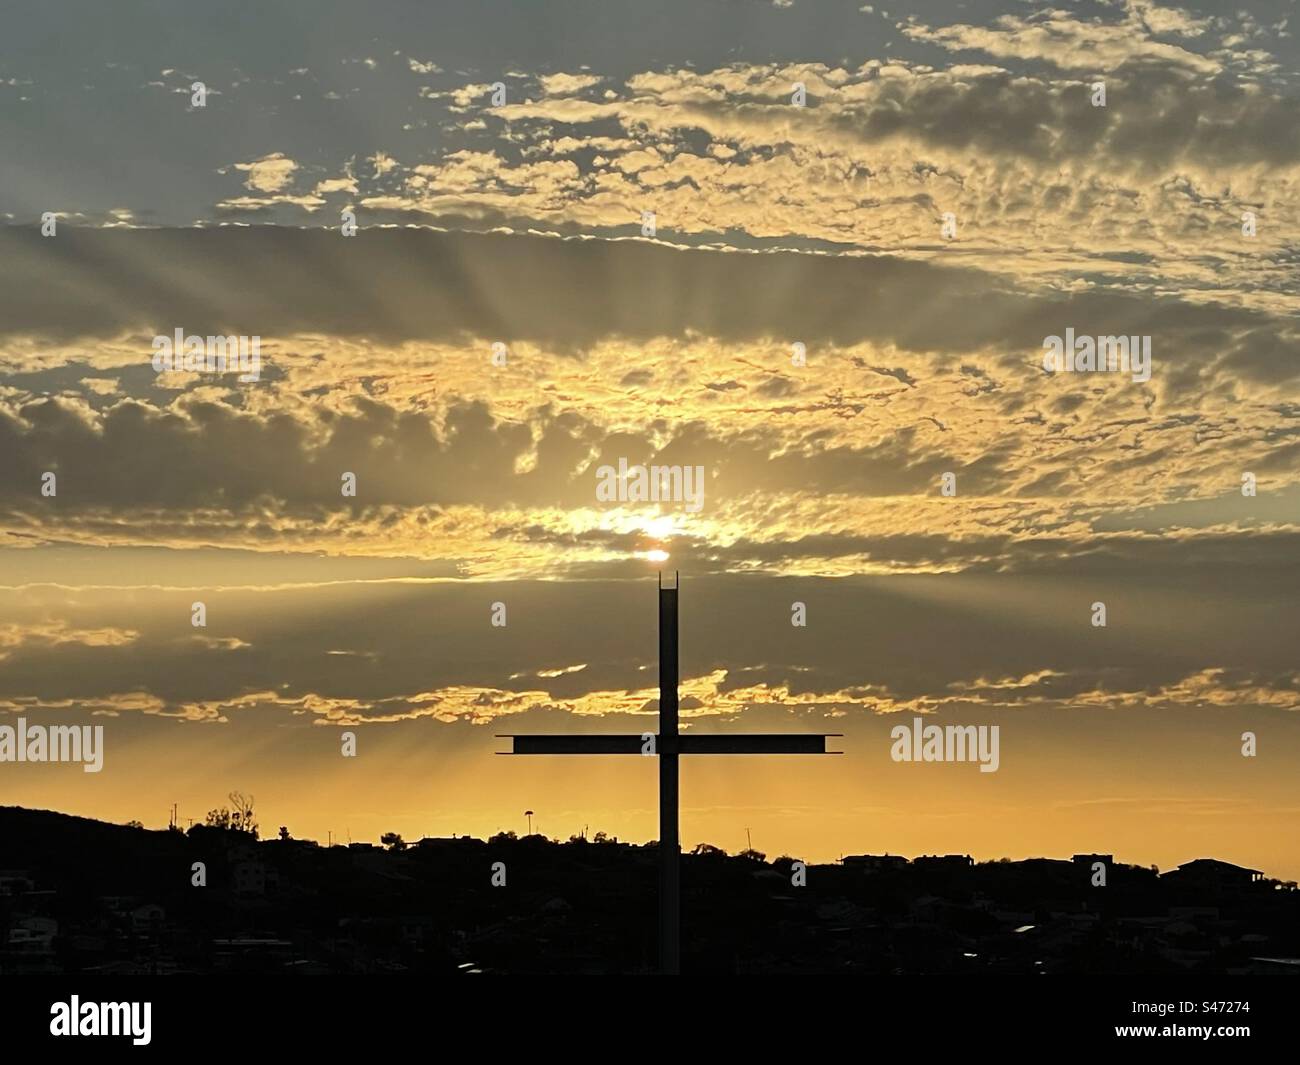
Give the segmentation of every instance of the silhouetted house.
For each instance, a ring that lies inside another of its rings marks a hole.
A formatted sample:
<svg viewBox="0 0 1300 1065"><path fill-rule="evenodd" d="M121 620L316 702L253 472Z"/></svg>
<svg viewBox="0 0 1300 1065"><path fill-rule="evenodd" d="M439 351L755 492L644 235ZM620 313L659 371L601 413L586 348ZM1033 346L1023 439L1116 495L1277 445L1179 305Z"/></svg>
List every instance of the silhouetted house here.
<svg viewBox="0 0 1300 1065"><path fill-rule="evenodd" d="M55 955L54 942L58 932L58 923L50 918L27 916L19 919L10 927L6 940L0 940L0 971L13 974L44 974L56 972L58 968Z"/></svg>
<svg viewBox="0 0 1300 1065"><path fill-rule="evenodd" d="M1113 865L1113 854L1076 854L1072 856L1072 862L1085 865L1090 867L1097 862L1103 863L1106 867Z"/></svg>
<svg viewBox="0 0 1300 1065"><path fill-rule="evenodd" d="M105 910L121 919L129 921L131 911L140 904L140 899L134 896L104 895L100 897L100 901Z"/></svg>
<svg viewBox="0 0 1300 1065"><path fill-rule="evenodd" d="M148 933L161 928L165 920L165 911L163 907L154 903L148 903L135 908L130 912L132 931L138 933Z"/></svg>
<svg viewBox="0 0 1300 1065"><path fill-rule="evenodd" d="M918 856L912 860L913 867L926 872L938 872L943 873L963 871L972 867L974 863L972 857L968 855L948 854L950 855L932 855Z"/></svg>
<svg viewBox="0 0 1300 1065"><path fill-rule="evenodd" d="M281 971L284 965L294 960L293 945L290 940L264 936L253 936L237 938L212 940L212 964L215 971L270 972Z"/></svg>
<svg viewBox="0 0 1300 1065"><path fill-rule="evenodd" d="M1258 870L1238 866L1213 859L1197 859L1181 865L1163 875L1161 879L1168 882L1217 889L1240 889L1265 880L1265 874Z"/></svg>
<svg viewBox="0 0 1300 1065"><path fill-rule="evenodd" d="M1063 889L1077 880L1079 868L1072 862L1064 859L1042 858L1029 858L1005 863L998 862L994 867L1000 876L1009 876L1023 884L1036 884L1036 890Z"/></svg>
<svg viewBox="0 0 1300 1065"><path fill-rule="evenodd" d="M286 839L275 838L266 842L270 845L282 851L299 851L311 849L319 849L320 845L317 841L309 839L290 838Z"/></svg>
<svg viewBox="0 0 1300 1065"><path fill-rule="evenodd" d="M108 937L102 934L88 933L74 933L63 938L71 952L84 954L102 954L108 949L109 943Z"/></svg>
<svg viewBox="0 0 1300 1065"><path fill-rule="evenodd" d="M27 870L0 870L0 896L9 896L29 893L34 890L35 884Z"/></svg>
<svg viewBox="0 0 1300 1065"><path fill-rule="evenodd" d="M16 920L10 932L10 946L21 940L29 950L52 951L53 941L58 934L59 926L57 920L42 916L24 916Z"/></svg>
<svg viewBox="0 0 1300 1065"><path fill-rule="evenodd" d="M908 866L908 859L902 856L886 854L882 855L850 855L842 858L843 867L869 872L876 872L885 870L902 868Z"/></svg>
<svg viewBox="0 0 1300 1065"><path fill-rule="evenodd" d="M437 848L453 846L458 842L457 837L423 837L411 845L414 847L421 848Z"/></svg>

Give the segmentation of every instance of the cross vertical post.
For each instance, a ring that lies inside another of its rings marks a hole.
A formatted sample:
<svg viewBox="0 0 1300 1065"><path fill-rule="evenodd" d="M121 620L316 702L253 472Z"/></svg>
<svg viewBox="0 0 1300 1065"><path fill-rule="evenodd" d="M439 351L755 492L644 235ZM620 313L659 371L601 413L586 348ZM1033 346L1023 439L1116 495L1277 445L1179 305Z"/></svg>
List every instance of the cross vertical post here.
<svg viewBox="0 0 1300 1065"><path fill-rule="evenodd" d="M664 975L677 975L680 970L680 889L678 694L678 603L679 579L675 574L675 586L670 589L659 586L659 734L658 739L660 810L659 851L660 873L659 928L660 970Z"/></svg>

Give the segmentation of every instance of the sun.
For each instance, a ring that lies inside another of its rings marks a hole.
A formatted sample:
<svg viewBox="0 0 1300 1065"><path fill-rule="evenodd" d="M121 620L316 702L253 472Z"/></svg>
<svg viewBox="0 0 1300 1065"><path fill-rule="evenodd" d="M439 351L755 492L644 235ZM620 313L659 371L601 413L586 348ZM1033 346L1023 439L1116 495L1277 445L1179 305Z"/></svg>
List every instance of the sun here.
<svg viewBox="0 0 1300 1065"><path fill-rule="evenodd" d="M656 562L663 562L668 560L670 556L668 551L661 549L653 549L645 552L645 556L649 561Z"/></svg>
<svg viewBox="0 0 1300 1065"><path fill-rule="evenodd" d="M657 540L663 540L675 535L678 531L672 514L663 514L639 521L640 528L649 536Z"/></svg>

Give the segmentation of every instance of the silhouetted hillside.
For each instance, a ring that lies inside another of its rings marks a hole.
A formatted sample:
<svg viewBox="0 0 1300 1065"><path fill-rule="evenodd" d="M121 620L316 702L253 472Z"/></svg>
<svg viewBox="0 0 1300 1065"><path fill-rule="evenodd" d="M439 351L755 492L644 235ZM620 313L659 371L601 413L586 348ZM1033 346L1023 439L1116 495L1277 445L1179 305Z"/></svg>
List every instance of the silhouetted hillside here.
<svg viewBox="0 0 1300 1065"><path fill-rule="evenodd" d="M386 849L369 844L329 847L294 839L258 841L245 832L197 825L187 833L114 825L51 812L0 807L0 970L7 972L273 972L278 973L649 972L656 961L656 848L602 839L553 842L540 836L430 839ZM1203 859L1169 872L1115 864L1106 855L977 863L962 855L916 858L866 854L800 871L788 857L772 862L702 846L682 857L684 967L690 972L1300 972L1300 892L1251 870ZM1098 864L1105 869L1106 886L1093 886Z"/></svg>

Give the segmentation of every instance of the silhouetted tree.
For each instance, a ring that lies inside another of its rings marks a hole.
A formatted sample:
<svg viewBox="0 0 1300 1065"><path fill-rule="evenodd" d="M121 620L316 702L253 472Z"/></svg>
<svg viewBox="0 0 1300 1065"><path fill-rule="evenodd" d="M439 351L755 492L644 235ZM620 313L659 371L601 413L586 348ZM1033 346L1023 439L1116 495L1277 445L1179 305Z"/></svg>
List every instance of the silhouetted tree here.
<svg viewBox="0 0 1300 1065"><path fill-rule="evenodd" d="M281 841L288 841L292 839L289 831L286 826L280 826L278 836Z"/></svg>
<svg viewBox="0 0 1300 1065"><path fill-rule="evenodd" d="M393 832L387 832L380 836L380 842L391 851L400 851L406 849L406 844L400 834Z"/></svg>
<svg viewBox="0 0 1300 1065"><path fill-rule="evenodd" d="M253 839L258 839L258 826L254 817L253 804L253 796L244 797L241 792L231 792L228 797L232 808L230 818L231 828L251 835Z"/></svg>
<svg viewBox="0 0 1300 1065"><path fill-rule="evenodd" d="M240 792L232 792L228 797L234 810L224 807L210 810L204 819L205 826L217 829L247 833L254 839L258 839L258 826L254 817L252 796L245 798Z"/></svg>
<svg viewBox="0 0 1300 1065"><path fill-rule="evenodd" d="M226 808L222 807L217 809L210 810L205 817L204 826L225 830L231 829L231 816L230 811Z"/></svg>

